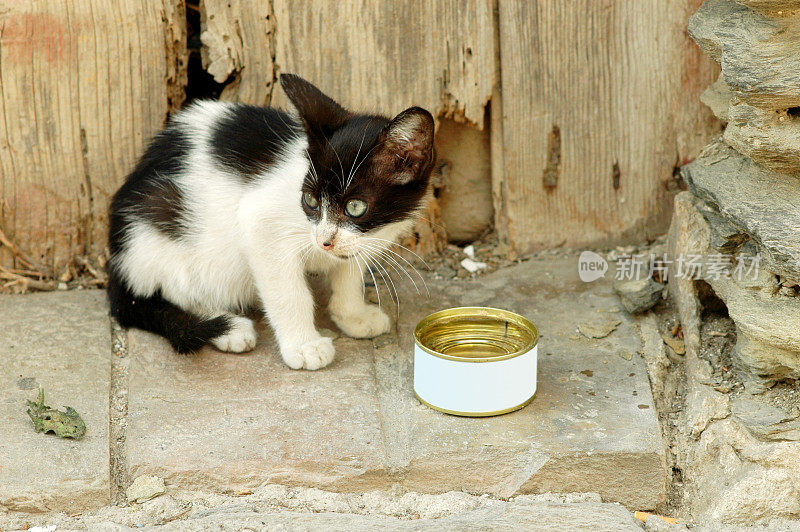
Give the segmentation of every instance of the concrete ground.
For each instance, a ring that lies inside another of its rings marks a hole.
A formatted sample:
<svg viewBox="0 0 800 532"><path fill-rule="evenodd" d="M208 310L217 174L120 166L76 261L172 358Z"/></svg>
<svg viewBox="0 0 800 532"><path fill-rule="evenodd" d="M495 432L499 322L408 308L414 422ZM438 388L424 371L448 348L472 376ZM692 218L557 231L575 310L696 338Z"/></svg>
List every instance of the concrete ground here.
<svg viewBox="0 0 800 532"><path fill-rule="evenodd" d="M226 521L224 528L347 528L381 526L391 529L453 529L481 523L484 528L515 528L617 530L636 528L631 511L657 508L666 498L665 452L644 364L638 354L643 344L637 324L621 310L607 280L584 284L577 276L577 255L533 259L475 279L442 281L426 275L430 295L417 295L409 281L399 287L401 306L395 332L373 340L336 339L337 360L319 372L292 371L282 364L268 329L263 330L257 349L246 355L224 354L209 348L193 356L176 356L162 339L140 331L115 331L107 316L103 292L73 291L0 298L0 529L50 522L68 528L156 525L167 521L172 528L199 529ZM412 387L412 330L417 321L434 310L465 304L502 307L528 316L541 330L538 394L531 404L516 413L480 419L454 417L426 408L414 398ZM23 407L41 385L46 390L48 404L73 406L89 427L84 440L72 441L35 433ZM167 493L143 504L126 502L124 490L142 474L163 478ZM325 504L291 504L293 494L324 494ZM571 499L526 494L593 493ZM322 315L319 324L335 331L335 327Z"/></svg>

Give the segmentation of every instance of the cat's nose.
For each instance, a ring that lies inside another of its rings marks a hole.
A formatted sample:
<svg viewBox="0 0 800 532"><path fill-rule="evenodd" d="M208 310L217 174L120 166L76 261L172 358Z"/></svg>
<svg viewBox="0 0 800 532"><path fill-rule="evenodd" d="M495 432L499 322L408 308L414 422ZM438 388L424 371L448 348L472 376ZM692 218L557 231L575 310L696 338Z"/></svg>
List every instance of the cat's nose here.
<svg viewBox="0 0 800 532"><path fill-rule="evenodd" d="M335 238L333 234L328 236L321 236L317 238L317 245L324 250L328 251L334 248L335 242Z"/></svg>

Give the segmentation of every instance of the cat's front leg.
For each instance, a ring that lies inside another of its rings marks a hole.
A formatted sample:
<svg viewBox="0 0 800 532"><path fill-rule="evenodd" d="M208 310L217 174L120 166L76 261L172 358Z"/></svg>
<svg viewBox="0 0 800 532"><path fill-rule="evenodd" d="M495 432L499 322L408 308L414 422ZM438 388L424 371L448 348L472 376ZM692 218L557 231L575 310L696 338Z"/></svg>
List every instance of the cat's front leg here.
<svg viewBox="0 0 800 532"><path fill-rule="evenodd" d="M356 338L371 338L389 332L391 325L389 317L377 306L364 301L363 279L361 266L351 259L336 266L330 271L330 278L332 293L329 305L330 316L334 322L346 335Z"/></svg>
<svg viewBox="0 0 800 532"><path fill-rule="evenodd" d="M274 330L284 362L291 368L313 370L322 368L333 362L335 350L331 339L320 335L314 326L314 301L306 281L303 266L295 255L283 258L280 262L266 263L259 261L251 261L251 267L256 278L256 282L266 315Z"/></svg>

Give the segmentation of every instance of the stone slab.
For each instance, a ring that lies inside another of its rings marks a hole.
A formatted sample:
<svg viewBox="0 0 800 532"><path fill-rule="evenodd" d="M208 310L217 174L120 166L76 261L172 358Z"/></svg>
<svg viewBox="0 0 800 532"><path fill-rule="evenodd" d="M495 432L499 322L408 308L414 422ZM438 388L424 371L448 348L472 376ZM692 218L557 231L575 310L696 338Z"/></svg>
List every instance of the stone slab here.
<svg viewBox="0 0 800 532"><path fill-rule="evenodd" d="M689 34L703 51L719 63L726 83L736 95L748 102L765 108L780 109L796 106L800 103L800 85L798 81L798 72L800 65L798 58L798 25L791 19L772 19L749 9L737 0L706 0L688 22ZM782 10L788 14L791 8L783 1Z"/></svg>
<svg viewBox="0 0 800 532"><path fill-rule="evenodd" d="M800 193L800 180L795 176L769 171L745 157L723 143L718 141L707 146L696 160L683 167L681 171L692 193L716 210L732 224L751 237L758 246L764 265L772 272L794 280L800 278L800 234L797 230L800 225L800 204L792 200Z"/></svg>
<svg viewBox="0 0 800 532"><path fill-rule="evenodd" d="M232 491L269 482L317 487L338 491L385 489L396 483L409 490L432 493L456 490L507 497L520 493L563 492L595 492L635 509L653 509L665 496L664 452L644 364L637 355L642 340L633 323L620 309L608 280L585 285L577 277L577 257L531 261L472 281L437 282L429 279L430 297L416 295L408 281L400 288L401 307L398 337L392 334L373 340L336 339L337 359L331 367L317 372L292 371L282 364L268 330L264 330L257 349L249 355L224 354L210 349L189 357L175 355L163 340L135 330L128 335L131 361L127 449L131 478L147 473L164 477L170 485ZM515 414L479 419L448 416L421 405L412 395L412 327L423 315L442 308L466 304L497 306L520 312L534 320L541 328L539 390L532 404ZM600 319L621 322L607 338L589 339L577 332L578 325Z"/></svg>
<svg viewBox="0 0 800 532"><path fill-rule="evenodd" d="M24 511L79 511L104 505L110 501L108 418L111 364L111 338L104 291L71 291L56 293L0 296L0 429L0 507ZM25 399L35 399L39 386L45 389L47 404L57 409L67 404L77 410L88 427L83 440L60 439L51 434L36 433L26 412Z"/></svg>
<svg viewBox="0 0 800 532"><path fill-rule="evenodd" d="M405 488L421 491L462 490L505 497L521 493L566 492L598 492L607 500L618 501L633 509L653 508L665 498L664 449L644 363L636 353L641 349L641 338L630 317L621 311L608 279L584 284L577 275L577 256L534 260L474 280L430 285L432 297L412 299L401 315L398 343L376 350L376 368L389 448L398 447L389 454ZM540 329L538 390L532 403L518 412L496 417L473 419L446 415L420 405L412 395L412 331L416 322L430 312L450 306L490 305L518 312L532 320ZM599 321L620 321L620 325L604 339L588 339L577 331L579 325Z"/></svg>
<svg viewBox="0 0 800 532"><path fill-rule="evenodd" d="M564 530L594 532L641 532L642 528L630 513L622 506L604 503L515 502L503 502L443 518L410 520L391 517L328 512L320 513L307 513L292 511L274 511L261 513L252 511L222 512L199 518L171 522L156 529L168 531L203 531L211 529L237 530L358 530L411 531L438 531L447 532L455 530L487 531L502 530L528 530L560 532ZM157 527L145 527L134 530L150 530ZM120 526L118 530L133 530Z"/></svg>
<svg viewBox="0 0 800 532"><path fill-rule="evenodd" d="M242 355L221 353L209 347L194 355L176 355L163 339L133 329L129 332L130 380L126 450L131 479L147 473L163 477L169 486L234 492L267 482L320 487L335 490L365 490L386 485L384 450L370 352L355 340L340 338L335 341L338 354L333 364L321 372L293 371L283 364L269 331L263 331L255 351Z"/></svg>
<svg viewBox="0 0 800 532"><path fill-rule="evenodd" d="M630 511L618 504L603 503L598 494L568 494L522 495L507 501L455 492L440 494L399 493L395 490L360 493L335 493L312 488L292 488L271 484L252 490L250 494L237 496L196 492L161 496L141 504L115 506L71 516L62 513L48 516L31 516L23 514L0 515L0 530L18 530L26 526L54 527L58 530L101 530L107 532L115 530L325 530L524 530L639 531L643 530Z"/></svg>

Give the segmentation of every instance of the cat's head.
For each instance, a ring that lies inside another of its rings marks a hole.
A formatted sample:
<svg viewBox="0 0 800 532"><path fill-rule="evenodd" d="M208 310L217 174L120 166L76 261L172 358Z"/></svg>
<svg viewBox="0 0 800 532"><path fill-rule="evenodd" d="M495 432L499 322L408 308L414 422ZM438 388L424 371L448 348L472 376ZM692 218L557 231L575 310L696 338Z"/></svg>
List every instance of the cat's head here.
<svg viewBox="0 0 800 532"><path fill-rule="evenodd" d="M295 108L307 132L309 141L308 156L311 164L298 199L305 214L314 227L316 246L339 257L347 257L378 243L382 239L391 240L408 227L423 207L435 158L433 143L434 122L430 112L418 107L411 107L390 120L382 116L351 113L301 77L285 73L279 77L283 89Z"/></svg>

